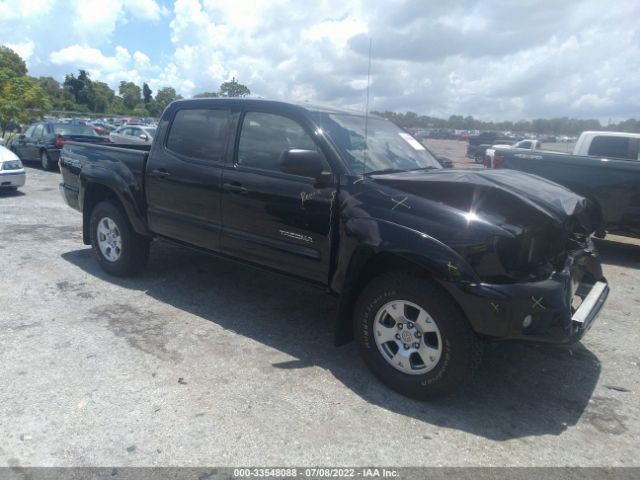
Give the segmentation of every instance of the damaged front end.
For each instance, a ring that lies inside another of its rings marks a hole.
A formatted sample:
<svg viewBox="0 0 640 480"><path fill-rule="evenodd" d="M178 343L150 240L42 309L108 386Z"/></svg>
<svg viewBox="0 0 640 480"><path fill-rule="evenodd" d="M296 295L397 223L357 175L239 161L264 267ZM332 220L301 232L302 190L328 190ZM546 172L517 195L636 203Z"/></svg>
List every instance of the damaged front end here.
<svg viewBox="0 0 640 480"><path fill-rule="evenodd" d="M590 327L603 305L609 293L609 288L603 276L597 253L589 237L574 237L568 244L574 248L565 252L556 259L563 264L557 264L549 274L537 279L523 279L508 283L483 283L454 286L458 300L479 333L496 338L521 339L558 343L571 343L579 340Z"/></svg>
<svg viewBox="0 0 640 480"><path fill-rule="evenodd" d="M422 200L424 214L433 218L436 207L446 220L446 227L435 228L426 221L422 230L452 248L476 272L479 282L450 281L442 284L457 299L477 333L500 339L522 339L558 343L569 343L580 339L589 328L607 298L609 291L591 235L595 227L595 212L587 200L558 185L540 178L518 172L493 170L481 172L439 172L419 175L403 174L377 179L379 183L410 193L417 208ZM445 225L445 221L438 220L438 225Z"/></svg>
<svg viewBox="0 0 640 480"><path fill-rule="evenodd" d="M463 287L464 307L474 317L480 317L478 331L498 338L521 339L558 343L571 343L580 339L590 327L606 300L609 289L603 274L597 251L591 239L594 228L592 205L585 199L567 191L559 191L555 185L532 185L537 188L535 200L532 194L514 195L518 183L512 180L509 190L493 187L477 197L484 197L473 208L478 219L487 218L511 235L495 236L490 247L484 249L471 245L459 245L457 250L469 263L481 279L481 283ZM552 201L544 201L545 193Z"/></svg>

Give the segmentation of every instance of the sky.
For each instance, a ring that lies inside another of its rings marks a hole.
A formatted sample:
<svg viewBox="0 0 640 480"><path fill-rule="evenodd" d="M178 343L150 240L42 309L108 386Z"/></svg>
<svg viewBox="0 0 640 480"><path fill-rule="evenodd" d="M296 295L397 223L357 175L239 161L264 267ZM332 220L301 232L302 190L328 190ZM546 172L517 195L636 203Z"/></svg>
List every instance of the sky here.
<svg viewBox="0 0 640 480"><path fill-rule="evenodd" d="M115 89L121 80L147 82L154 91L170 85L186 98L203 91L217 91L220 84L234 77L251 89L251 96L325 104L365 110L370 45L370 109L408 111L439 117L460 114L488 120L513 120L563 116L616 121L632 117L640 118L640 0L419 0L387 0L367 1L345 0L101 0L0 0L0 43L16 50L26 61L31 76L52 76L62 82L65 74L86 68L94 80L106 81Z"/></svg>

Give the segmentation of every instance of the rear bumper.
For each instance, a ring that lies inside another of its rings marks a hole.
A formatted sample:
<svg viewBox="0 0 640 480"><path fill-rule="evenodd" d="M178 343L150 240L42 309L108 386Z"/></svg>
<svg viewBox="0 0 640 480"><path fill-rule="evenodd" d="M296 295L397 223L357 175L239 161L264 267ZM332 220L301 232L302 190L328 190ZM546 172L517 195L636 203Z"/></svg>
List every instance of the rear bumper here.
<svg viewBox="0 0 640 480"><path fill-rule="evenodd" d="M597 253L591 248L570 253L562 270L554 272L547 280L507 284L480 284L463 287L453 294L457 297L476 333L497 339L511 339L564 344L579 341L589 329L599 314L609 294L609 287L603 276Z"/></svg>
<svg viewBox="0 0 640 480"><path fill-rule="evenodd" d="M4 171L0 172L0 188L5 188L20 187L24 185L26 181L26 174L24 169L19 170L14 170Z"/></svg>

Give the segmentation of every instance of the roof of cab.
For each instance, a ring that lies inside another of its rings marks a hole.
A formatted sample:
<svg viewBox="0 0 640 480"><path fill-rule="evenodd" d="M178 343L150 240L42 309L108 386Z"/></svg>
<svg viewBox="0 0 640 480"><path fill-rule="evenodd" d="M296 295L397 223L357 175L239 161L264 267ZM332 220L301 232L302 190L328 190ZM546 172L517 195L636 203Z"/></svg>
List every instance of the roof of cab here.
<svg viewBox="0 0 640 480"><path fill-rule="evenodd" d="M226 98L210 97L212 98L201 98L176 100L171 104L174 108L185 104L207 106L220 106L226 104L242 104L250 107L252 105L257 106L272 105L281 109L285 109L289 108L296 109L301 109L310 112L315 112L341 114L364 116L364 112L329 106L312 104L304 102L289 102L265 99L247 98L232 97Z"/></svg>

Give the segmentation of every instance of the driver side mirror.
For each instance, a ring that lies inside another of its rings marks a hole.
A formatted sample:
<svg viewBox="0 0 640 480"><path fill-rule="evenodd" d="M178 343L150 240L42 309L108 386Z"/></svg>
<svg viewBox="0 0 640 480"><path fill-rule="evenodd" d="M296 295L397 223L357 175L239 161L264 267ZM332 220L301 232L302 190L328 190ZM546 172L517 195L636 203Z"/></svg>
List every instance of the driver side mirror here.
<svg viewBox="0 0 640 480"><path fill-rule="evenodd" d="M325 183L330 177L330 173L324 170L324 163L320 154L316 150L294 149L289 149L283 152L280 161L280 170L285 173L312 178L321 183Z"/></svg>
<svg viewBox="0 0 640 480"><path fill-rule="evenodd" d="M436 156L437 161L440 163L443 168L453 168L453 164L452 160L446 157L440 156Z"/></svg>

